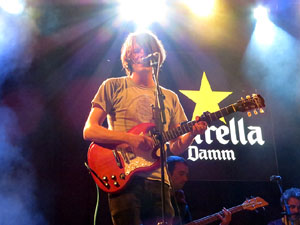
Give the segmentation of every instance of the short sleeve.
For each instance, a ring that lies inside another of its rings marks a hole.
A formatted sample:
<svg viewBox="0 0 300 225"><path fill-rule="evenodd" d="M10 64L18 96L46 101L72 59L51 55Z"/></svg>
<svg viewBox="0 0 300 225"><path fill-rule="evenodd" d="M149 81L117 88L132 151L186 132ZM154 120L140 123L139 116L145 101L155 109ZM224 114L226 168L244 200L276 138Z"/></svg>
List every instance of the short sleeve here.
<svg viewBox="0 0 300 225"><path fill-rule="evenodd" d="M92 103L92 107L99 106L107 113L109 114L112 111L113 107L113 95L115 86L112 81L113 80L107 79L109 80L105 80L100 86L98 90L91 103Z"/></svg>
<svg viewBox="0 0 300 225"><path fill-rule="evenodd" d="M181 104L177 95L177 94L174 93L173 101L174 111L173 110L174 116L173 114L172 119L170 125L171 126L176 126L181 123L187 121L187 118L183 108Z"/></svg>

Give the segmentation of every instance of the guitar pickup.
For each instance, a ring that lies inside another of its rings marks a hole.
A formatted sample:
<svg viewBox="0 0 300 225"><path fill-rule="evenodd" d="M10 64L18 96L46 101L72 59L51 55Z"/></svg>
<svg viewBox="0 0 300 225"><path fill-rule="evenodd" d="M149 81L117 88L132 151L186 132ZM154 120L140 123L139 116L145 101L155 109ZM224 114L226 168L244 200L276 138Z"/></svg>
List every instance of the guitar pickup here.
<svg viewBox="0 0 300 225"><path fill-rule="evenodd" d="M112 150L113 152L113 154L114 156L118 167L121 169L123 168L120 157L119 156L116 150Z"/></svg>

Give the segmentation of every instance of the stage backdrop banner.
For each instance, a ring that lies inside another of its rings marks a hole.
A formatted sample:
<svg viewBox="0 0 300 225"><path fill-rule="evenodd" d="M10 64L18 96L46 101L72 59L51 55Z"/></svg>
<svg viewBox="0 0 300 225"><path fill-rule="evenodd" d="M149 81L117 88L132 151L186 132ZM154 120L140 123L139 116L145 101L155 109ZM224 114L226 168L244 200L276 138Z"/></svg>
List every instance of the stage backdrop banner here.
<svg viewBox="0 0 300 225"><path fill-rule="evenodd" d="M231 76L217 68L208 68L208 71L201 71L201 65L191 65L188 69L182 68L181 64L175 62L171 55L172 67L168 68L172 71L164 71L164 73L172 73L173 80L168 87L177 93L184 109L189 120L194 120L197 115L201 116L203 112L208 112L212 113L237 102L248 95L256 94L261 95L265 102L266 106L262 114L258 108L256 115L252 109L250 117L247 112L233 112L212 122L209 126L205 134L196 136L195 140L192 145L188 147L187 151L182 155L188 162L190 170L190 180L194 181L201 180L248 181L268 181L270 176L274 174L278 174L278 170L275 147L273 137L273 130L271 113L268 109L268 104L267 97L253 86L248 80L244 80L241 76ZM177 86L177 91L171 85ZM199 58L199 62L204 61Z"/></svg>

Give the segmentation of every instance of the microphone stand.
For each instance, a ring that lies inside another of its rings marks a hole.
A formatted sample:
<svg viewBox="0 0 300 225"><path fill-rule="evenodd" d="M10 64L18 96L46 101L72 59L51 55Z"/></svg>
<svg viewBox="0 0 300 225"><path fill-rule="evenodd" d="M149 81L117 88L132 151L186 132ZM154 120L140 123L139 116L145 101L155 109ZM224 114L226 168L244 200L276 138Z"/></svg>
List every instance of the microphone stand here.
<svg viewBox="0 0 300 225"><path fill-rule="evenodd" d="M289 223L289 216L291 215L289 205L287 203L286 199L283 197L282 197L285 208L286 212L285 215L287 223L288 225ZM276 182L280 191L281 195L282 196L283 196L283 190L280 183L281 179L277 179ZM291 225L294 225L294 222L291 220L290 219Z"/></svg>
<svg viewBox="0 0 300 225"><path fill-rule="evenodd" d="M156 93L155 91L156 99L156 104L154 111L154 116L158 133L157 136L159 140L160 144L160 160L161 166L160 164L161 170L161 190L162 212L162 222L159 222L158 225L166 225L167 223L165 219L165 211L166 213L165 204L165 193L164 189L165 175L165 170L164 172L165 164L165 146L163 142L163 138L162 134L164 130L164 126L166 123L165 109L164 102L165 97L163 94L158 81L158 76L160 65L160 54L158 54L158 58L156 63L151 57L150 60L150 65L152 68L152 74L154 82L156 86Z"/></svg>

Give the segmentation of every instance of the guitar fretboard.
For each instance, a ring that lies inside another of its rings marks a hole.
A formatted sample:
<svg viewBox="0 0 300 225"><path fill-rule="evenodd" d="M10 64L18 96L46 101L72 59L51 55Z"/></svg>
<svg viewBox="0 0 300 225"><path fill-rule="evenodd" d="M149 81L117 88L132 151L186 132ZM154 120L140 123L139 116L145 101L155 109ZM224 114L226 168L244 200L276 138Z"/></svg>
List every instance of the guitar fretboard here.
<svg viewBox="0 0 300 225"><path fill-rule="evenodd" d="M223 212L221 211L219 212L205 217L194 221L187 224L188 225L203 225L211 223L215 221L219 220L218 214L223 214ZM235 213L243 210L243 206L241 205L233 207L229 209L228 210L232 213L230 214L234 214Z"/></svg>
<svg viewBox="0 0 300 225"><path fill-rule="evenodd" d="M162 133L163 139L163 143L167 142L180 136L193 130L193 126L196 122L195 120L183 124L180 126L170 130ZM209 124L214 121L218 119L228 115L232 113L237 111L235 105L236 104L233 104L226 107L220 109L220 110L213 113L205 113L203 114L205 115L201 116L200 121L205 121Z"/></svg>

